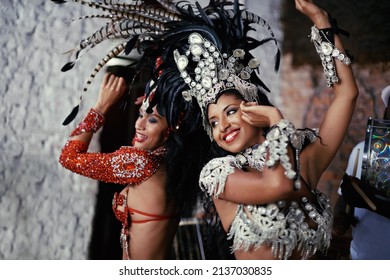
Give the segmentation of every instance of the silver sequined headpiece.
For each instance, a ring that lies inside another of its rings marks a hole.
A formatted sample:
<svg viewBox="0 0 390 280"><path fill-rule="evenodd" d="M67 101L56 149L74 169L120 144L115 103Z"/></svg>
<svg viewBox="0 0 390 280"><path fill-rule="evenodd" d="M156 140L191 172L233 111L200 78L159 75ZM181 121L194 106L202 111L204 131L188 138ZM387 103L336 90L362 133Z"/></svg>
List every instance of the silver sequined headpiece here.
<svg viewBox="0 0 390 280"><path fill-rule="evenodd" d="M178 50L174 50L174 58L178 69L185 82L189 86L189 90L182 93L185 100L191 101L192 97L195 97L202 111L203 125L211 139L212 133L207 116L207 108L209 104L215 103L218 95L222 90L235 89L240 93L246 101L258 102L258 87L249 81L253 70L258 68L260 64L256 58L252 58L247 65L243 65L241 61L244 57L245 51L241 49L235 49L232 55L221 53L215 45L197 33L192 33L188 39L189 47L185 54L180 54ZM190 62L189 59L196 63L193 76L188 73L186 69Z"/></svg>

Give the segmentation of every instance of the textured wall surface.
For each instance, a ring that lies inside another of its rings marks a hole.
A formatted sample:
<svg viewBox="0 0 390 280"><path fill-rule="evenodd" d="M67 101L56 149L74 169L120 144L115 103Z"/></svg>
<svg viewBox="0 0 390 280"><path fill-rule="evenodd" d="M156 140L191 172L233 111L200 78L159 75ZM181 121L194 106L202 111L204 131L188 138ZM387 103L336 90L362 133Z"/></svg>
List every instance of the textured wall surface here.
<svg viewBox="0 0 390 280"><path fill-rule="evenodd" d="M86 10L77 5L57 6L46 0L25 1L19 0L0 0L0 51L2 70L0 77L0 169L0 259L88 259L88 250L97 189L97 183L67 171L58 164L58 156L67 136L74 126L74 122L67 127L61 126L62 121L78 101L80 93L86 79L98 60L109 49L104 45L84 55L82 62L69 72L63 73L59 71L68 57L61 54L76 46L79 39L92 31L91 26L76 21L66 27L65 22L78 17ZM260 53L262 77L273 92L271 99L296 126L316 126L331 97L325 86L318 58L317 66L309 65L294 66L292 53L285 51L281 70L278 75L269 70L273 68L273 55L268 57ZM353 145L363 139L367 116L382 116L383 108L379 96L381 89L390 82L390 66L384 62L362 66L355 64L354 68L361 94L352 124L346 142L329 173L324 176L320 186L333 195L346 164L346 158ZM248 9L262 15L274 28L276 36L282 41L283 34L279 20L279 11L282 0L272 1L247 0ZM77 121L85 114L96 98L101 74L99 74L85 96ZM93 142L92 149L97 150L97 144ZM343 27L349 29L349 24L344 22Z"/></svg>
<svg viewBox="0 0 390 280"><path fill-rule="evenodd" d="M85 259L90 235L97 182L75 175L61 167L58 163L59 152L73 126L65 127L61 125L64 118L78 101L80 89L97 59L86 55L82 66L68 73L61 73L60 69L67 59L62 53L75 46L81 34L87 28L79 24L72 24L72 28L66 27L65 22L80 15L80 10L78 6L61 9L49 1L26 1L2 0L0 6L0 51L2 70L0 77L0 118L1 122L0 139L0 259ZM94 98L86 98L81 110L83 114ZM92 85L89 94L96 93L96 85Z"/></svg>

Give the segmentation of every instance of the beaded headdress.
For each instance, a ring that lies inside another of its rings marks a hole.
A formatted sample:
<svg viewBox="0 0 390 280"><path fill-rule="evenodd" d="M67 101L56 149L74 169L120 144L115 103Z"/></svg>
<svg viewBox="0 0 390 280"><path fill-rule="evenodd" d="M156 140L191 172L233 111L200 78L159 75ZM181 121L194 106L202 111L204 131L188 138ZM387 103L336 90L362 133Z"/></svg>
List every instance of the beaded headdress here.
<svg viewBox="0 0 390 280"><path fill-rule="evenodd" d="M107 39L119 41L98 64L90 76L84 89L84 93L95 76L110 59L122 54L128 55L133 50L137 50L140 54L132 65L138 70L145 66L150 67L153 82L146 89L146 98L152 93L153 97L148 100L149 109L156 105L158 109L174 127L178 120L178 107L192 108L198 105L201 109L203 124L210 136L210 130L206 115L208 103L215 102L218 94L223 90L235 88L248 101L258 101L258 92L269 92L268 88L255 73L259 66L259 61L252 56L251 51L268 42L274 42L276 46L276 57L275 70L279 67L280 54L274 34L266 21L253 13L241 9L238 1L210 0L209 4L202 8L199 3L177 0L103 0L99 2L80 0L51 0L56 3L74 2L102 12L102 14L85 16L80 19L96 18L107 22L94 33L81 41L73 51L76 59L64 65L62 71L69 71L80 58L82 53ZM251 31L256 31L257 25L267 30L270 36L259 41L247 35ZM65 124L73 120L78 110L77 105L65 122ZM156 65L157 57L163 62Z"/></svg>
<svg viewBox="0 0 390 280"><path fill-rule="evenodd" d="M195 97L202 111L203 125L210 137L212 136L209 123L207 117L207 108L209 104L216 102L217 98L222 91L233 89L239 92L246 101L253 101L258 103L258 87L254 84L250 82L251 75L254 69L258 68L260 64L256 58L251 58L245 67L241 61L244 57L245 53L244 49L235 49L230 57L225 53L221 54L217 47L197 33L192 33L188 38L189 47L185 54L180 54L178 50L174 50L174 58L178 68L184 81L190 88L182 92L184 99L188 101ZM192 56L192 61L196 62L196 66L194 70L194 78L186 70L189 63L189 57Z"/></svg>

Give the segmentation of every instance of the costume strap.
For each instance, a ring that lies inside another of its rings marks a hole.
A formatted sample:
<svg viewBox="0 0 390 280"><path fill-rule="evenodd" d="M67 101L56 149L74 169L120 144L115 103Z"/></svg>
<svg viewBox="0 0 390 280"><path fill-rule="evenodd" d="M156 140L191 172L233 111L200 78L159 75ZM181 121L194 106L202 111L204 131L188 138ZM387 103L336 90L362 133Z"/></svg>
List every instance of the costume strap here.
<svg viewBox="0 0 390 280"><path fill-rule="evenodd" d="M103 115L95 109L91 108L88 113L86 117L84 119L76 128L70 135L70 137L76 136L81 134L84 133L90 132L94 132L98 131L100 127L104 124L105 119Z"/></svg>

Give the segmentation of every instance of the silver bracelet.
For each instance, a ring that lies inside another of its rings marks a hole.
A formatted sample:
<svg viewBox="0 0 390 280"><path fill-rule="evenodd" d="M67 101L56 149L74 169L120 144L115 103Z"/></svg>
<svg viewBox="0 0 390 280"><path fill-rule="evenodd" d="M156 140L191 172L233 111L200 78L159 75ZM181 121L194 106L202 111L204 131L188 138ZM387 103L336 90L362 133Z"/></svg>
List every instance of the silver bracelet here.
<svg viewBox="0 0 390 280"><path fill-rule="evenodd" d="M338 49L336 47L327 37L326 34L321 34L321 30L314 26L311 27L311 33L310 37L315 46L316 51L320 57L324 69L324 73L326 78L326 82L328 87L332 87L334 83L340 82L337 74L334 59L336 59L346 65L351 65L351 59L345 54Z"/></svg>

